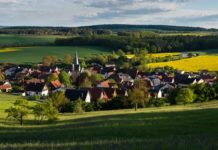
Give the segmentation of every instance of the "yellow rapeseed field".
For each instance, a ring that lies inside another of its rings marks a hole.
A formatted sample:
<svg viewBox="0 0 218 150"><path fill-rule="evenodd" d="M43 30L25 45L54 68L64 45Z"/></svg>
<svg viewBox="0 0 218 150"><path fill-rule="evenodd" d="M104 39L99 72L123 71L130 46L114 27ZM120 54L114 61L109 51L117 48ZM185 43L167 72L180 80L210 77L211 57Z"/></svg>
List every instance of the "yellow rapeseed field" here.
<svg viewBox="0 0 218 150"><path fill-rule="evenodd" d="M218 56L206 55L202 56L201 56L185 59L174 61L166 62L154 63L148 64L148 67L153 68L159 67L170 66L177 69L187 71L199 71L205 69L209 70L210 71L218 71Z"/></svg>
<svg viewBox="0 0 218 150"><path fill-rule="evenodd" d="M181 53L157 53L155 54L151 54L152 57L157 57L155 58L160 57L158 58L170 56L181 55Z"/></svg>
<svg viewBox="0 0 218 150"><path fill-rule="evenodd" d="M15 48L2 48L4 49L0 49L0 53L6 53L19 51L19 49Z"/></svg>

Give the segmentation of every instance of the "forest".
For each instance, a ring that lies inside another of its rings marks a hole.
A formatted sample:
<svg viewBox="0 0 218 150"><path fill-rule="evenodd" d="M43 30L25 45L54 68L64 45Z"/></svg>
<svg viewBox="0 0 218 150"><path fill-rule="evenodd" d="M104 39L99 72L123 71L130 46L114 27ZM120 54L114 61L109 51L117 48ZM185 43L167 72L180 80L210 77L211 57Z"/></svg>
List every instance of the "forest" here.
<svg viewBox="0 0 218 150"><path fill-rule="evenodd" d="M118 33L118 35L96 36L90 36L76 37L64 39L56 39L55 44L61 46L78 46L83 45L108 47L114 49L114 50L121 49L126 52L134 52L140 50L146 50L151 53L166 52L189 51L196 51L201 50L214 49L218 48L218 36L160 36L156 34L140 34L144 32L131 32L131 34L126 33L126 35L123 31L122 33Z"/></svg>

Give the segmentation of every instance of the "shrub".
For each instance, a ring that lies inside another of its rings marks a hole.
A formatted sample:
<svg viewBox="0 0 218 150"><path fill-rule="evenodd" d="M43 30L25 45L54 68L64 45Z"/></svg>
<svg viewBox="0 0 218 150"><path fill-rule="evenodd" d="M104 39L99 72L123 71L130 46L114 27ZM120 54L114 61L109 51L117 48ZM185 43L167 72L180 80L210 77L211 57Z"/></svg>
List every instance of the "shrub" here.
<svg viewBox="0 0 218 150"><path fill-rule="evenodd" d="M150 99L150 103L149 101L150 106L160 107L165 105L165 104L167 100L168 99L163 98L157 99L158 98L154 98Z"/></svg>
<svg viewBox="0 0 218 150"><path fill-rule="evenodd" d="M195 94L194 93L191 89L187 88L183 88L179 90L177 95L175 99L177 104L182 104L180 103L184 104L191 103L193 102L195 98Z"/></svg>
<svg viewBox="0 0 218 150"><path fill-rule="evenodd" d="M74 102L74 110L73 108L74 112L75 113L83 113L84 112L83 107L83 101L80 99L78 99L78 100Z"/></svg>

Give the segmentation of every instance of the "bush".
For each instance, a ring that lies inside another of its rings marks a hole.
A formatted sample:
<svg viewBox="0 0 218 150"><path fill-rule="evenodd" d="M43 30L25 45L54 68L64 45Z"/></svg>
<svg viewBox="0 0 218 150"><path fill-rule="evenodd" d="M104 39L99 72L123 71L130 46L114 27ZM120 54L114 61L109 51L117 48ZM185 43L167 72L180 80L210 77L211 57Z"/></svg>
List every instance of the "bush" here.
<svg viewBox="0 0 218 150"><path fill-rule="evenodd" d="M74 103L72 102L70 102L66 104L62 107L61 112L64 113L70 113L74 112Z"/></svg>
<svg viewBox="0 0 218 150"><path fill-rule="evenodd" d="M183 104L192 103L193 102L195 98L195 94L194 93L191 89L187 88L183 88L179 90L175 99L177 104Z"/></svg>
<svg viewBox="0 0 218 150"><path fill-rule="evenodd" d="M168 99L163 98L157 99L158 98L153 98L151 99L150 100L149 105L151 106L160 107L165 105L167 100Z"/></svg>
<svg viewBox="0 0 218 150"><path fill-rule="evenodd" d="M103 108L105 110L111 110L122 109L126 108L125 101L126 101L126 97L122 96L119 96L114 98L110 101L109 101L106 103L105 104Z"/></svg>
<svg viewBox="0 0 218 150"><path fill-rule="evenodd" d="M85 110L85 112L90 112L94 111L95 105L94 107L94 103L86 103L84 102L83 106L83 110Z"/></svg>
<svg viewBox="0 0 218 150"><path fill-rule="evenodd" d="M73 111L74 109L74 113L78 113L79 114L84 112L83 108L83 104L84 102L80 99L76 101L75 100L73 107L74 105Z"/></svg>

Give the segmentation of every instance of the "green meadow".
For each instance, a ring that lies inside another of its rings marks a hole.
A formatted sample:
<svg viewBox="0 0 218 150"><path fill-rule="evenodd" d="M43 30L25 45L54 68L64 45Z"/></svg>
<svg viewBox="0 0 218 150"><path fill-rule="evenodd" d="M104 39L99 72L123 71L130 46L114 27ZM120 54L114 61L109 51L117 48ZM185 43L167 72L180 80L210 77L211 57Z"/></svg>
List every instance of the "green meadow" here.
<svg viewBox="0 0 218 150"><path fill-rule="evenodd" d="M41 124L37 124L32 115L24 122L26 124L22 127L14 121L5 119L4 109L10 106L14 100L20 98L16 96L4 95L0 94L0 149L16 149L20 150L25 149L41 150L48 149L54 150L73 149L90 149L94 150L105 149L122 149L126 150L133 149L183 149L187 150L212 149L218 149L218 123L217 119L218 113L218 101L207 102L188 105L171 106L155 108L140 109L136 112L130 109L126 110L106 111L92 112L80 114L59 114L59 120L52 124L47 123L46 121Z"/></svg>
<svg viewBox="0 0 218 150"><path fill-rule="evenodd" d="M64 36L48 35L20 35L4 34L0 34L0 46L18 46L35 45L44 45L53 44L56 38L64 38L68 36Z"/></svg>
<svg viewBox="0 0 218 150"><path fill-rule="evenodd" d="M4 48L0 49L0 62L20 63L24 63L28 62L35 63L39 62L42 60L43 56L46 56L51 55L56 56L60 59L65 58L63 57L67 54L71 54L74 55L77 50L79 56L82 57L89 57L98 54L108 54L112 52L110 49L106 48L99 47L83 46L60 46L62 47L54 46L37 46L35 47L20 47Z"/></svg>

